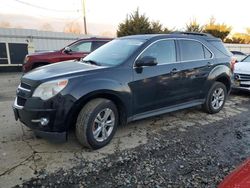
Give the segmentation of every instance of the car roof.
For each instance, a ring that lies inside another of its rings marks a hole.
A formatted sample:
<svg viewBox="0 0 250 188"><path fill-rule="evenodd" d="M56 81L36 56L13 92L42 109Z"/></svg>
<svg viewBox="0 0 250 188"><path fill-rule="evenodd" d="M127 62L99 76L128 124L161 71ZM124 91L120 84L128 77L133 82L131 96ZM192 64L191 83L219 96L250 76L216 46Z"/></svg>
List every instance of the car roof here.
<svg viewBox="0 0 250 188"><path fill-rule="evenodd" d="M122 39L135 39L148 40L155 39L170 38L185 38L196 39L213 40L221 40L217 38L216 38L209 34L205 33L187 32L172 32L174 33L166 34L148 34L132 35L119 38Z"/></svg>
<svg viewBox="0 0 250 188"><path fill-rule="evenodd" d="M95 37L89 37L87 38L78 39L76 42L80 41L91 40L97 41L100 40L109 40L107 41L115 39L113 38L109 38Z"/></svg>

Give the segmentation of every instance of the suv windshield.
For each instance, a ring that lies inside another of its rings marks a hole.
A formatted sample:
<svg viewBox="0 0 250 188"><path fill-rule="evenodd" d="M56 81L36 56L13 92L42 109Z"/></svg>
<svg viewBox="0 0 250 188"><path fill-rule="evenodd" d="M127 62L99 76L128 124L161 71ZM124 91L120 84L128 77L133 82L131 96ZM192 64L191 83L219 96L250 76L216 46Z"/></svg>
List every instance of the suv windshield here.
<svg viewBox="0 0 250 188"><path fill-rule="evenodd" d="M90 62L95 62L99 65L104 66L114 66L118 65L122 63L140 46L145 42L144 40L136 39L116 39L106 44L90 54L83 59L83 62L87 62L92 61Z"/></svg>
<svg viewBox="0 0 250 188"><path fill-rule="evenodd" d="M250 55L246 57L244 57L246 58L241 61L245 62L250 62Z"/></svg>

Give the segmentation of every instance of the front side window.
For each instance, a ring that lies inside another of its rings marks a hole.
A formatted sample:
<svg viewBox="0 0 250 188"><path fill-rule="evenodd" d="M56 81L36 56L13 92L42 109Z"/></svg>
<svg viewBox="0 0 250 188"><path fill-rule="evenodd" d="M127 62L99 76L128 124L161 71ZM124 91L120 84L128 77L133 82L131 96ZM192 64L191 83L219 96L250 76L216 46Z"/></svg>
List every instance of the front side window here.
<svg viewBox="0 0 250 188"><path fill-rule="evenodd" d="M176 53L175 44L174 40L161 40L163 41L159 41L153 44L146 49L139 58L140 59L144 57L148 56L156 58L158 64L163 64L167 63L176 62Z"/></svg>
<svg viewBox="0 0 250 188"><path fill-rule="evenodd" d="M208 51L205 53L210 53L210 55L204 53L204 48L202 44L196 41L190 40L179 40L180 48L181 57L181 61L199 60L205 59L205 55L207 56L211 56L211 53Z"/></svg>
<svg viewBox="0 0 250 188"><path fill-rule="evenodd" d="M91 52L91 48L92 42L79 42L77 43L76 43L71 46L70 45L70 49L74 52Z"/></svg>

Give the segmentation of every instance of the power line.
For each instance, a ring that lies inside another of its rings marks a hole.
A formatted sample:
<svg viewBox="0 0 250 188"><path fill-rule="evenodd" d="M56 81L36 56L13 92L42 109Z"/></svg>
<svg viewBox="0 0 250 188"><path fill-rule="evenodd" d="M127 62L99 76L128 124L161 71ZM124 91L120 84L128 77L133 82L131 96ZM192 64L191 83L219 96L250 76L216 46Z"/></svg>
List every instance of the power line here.
<svg viewBox="0 0 250 188"><path fill-rule="evenodd" d="M78 12L82 9L72 10L64 10L52 9L48 8L33 4L20 0L15 0L16 2L29 6L36 8L38 8L44 10L58 12Z"/></svg>

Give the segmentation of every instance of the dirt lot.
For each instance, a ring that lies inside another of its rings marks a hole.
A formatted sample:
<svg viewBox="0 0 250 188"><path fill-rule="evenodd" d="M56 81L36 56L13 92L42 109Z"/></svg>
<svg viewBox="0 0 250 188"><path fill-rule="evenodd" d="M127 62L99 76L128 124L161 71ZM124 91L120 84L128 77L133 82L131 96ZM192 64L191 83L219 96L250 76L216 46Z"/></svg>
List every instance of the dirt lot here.
<svg viewBox="0 0 250 188"><path fill-rule="evenodd" d="M20 74L13 73L9 74L0 74L0 187L119 187L215 187L222 178L250 155L250 106L249 93L234 94L230 96L223 111L215 115L209 115L200 111L200 107L180 111L132 123L125 127L119 128L115 137L109 145L97 151L91 151L81 147L77 142L73 132L70 135L68 142L59 144L49 142L42 139L36 139L31 131L14 119L11 107L15 94L15 90L19 82Z"/></svg>

